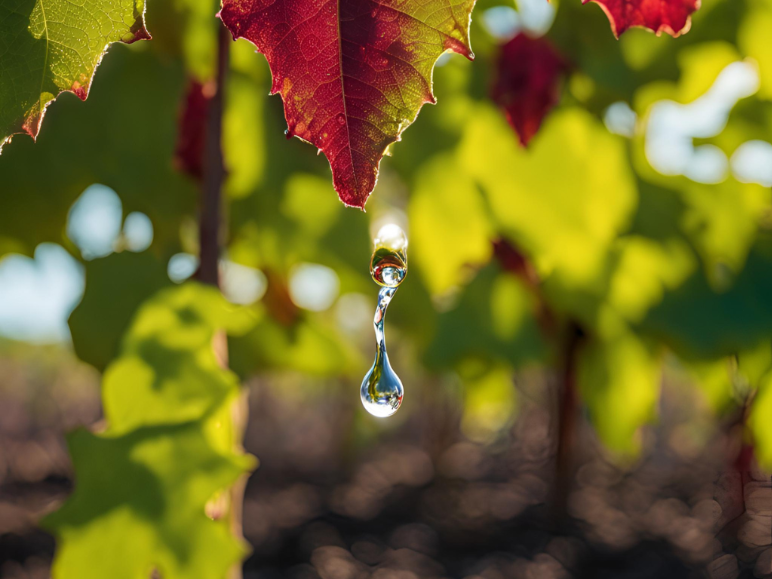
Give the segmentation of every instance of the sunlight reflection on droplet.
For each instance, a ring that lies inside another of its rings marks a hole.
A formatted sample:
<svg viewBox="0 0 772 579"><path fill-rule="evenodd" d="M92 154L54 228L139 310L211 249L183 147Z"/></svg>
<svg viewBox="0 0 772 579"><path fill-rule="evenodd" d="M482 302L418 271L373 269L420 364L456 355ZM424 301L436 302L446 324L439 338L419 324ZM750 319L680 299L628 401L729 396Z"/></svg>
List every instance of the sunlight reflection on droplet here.
<svg viewBox="0 0 772 579"><path fill-rule="evenodd" d="M116 241L121 231L122 219L122 203L117 194L110 188L100 184L95 184L88 187L75 202L69 211L66 230L68 236L80 250L84 259L88 260L106 256L113 252Z"/></svg>
<svg viewBox="0 0 772 579"><path fill-rule="evenodd" d="M303 263L294 267L290 274L289 283L289 291L292 301L299 307L313 311L322 311L328 309L338 296L339 288L339 280L335 271L328 267L319 264Z"/></svg>
<svg viewBox="0 0 772 579"><path fill-rule="evenodd" d="M135 252L141 252L149 248L153 241L154 233L152 222L146 214L139 212L132 212L126 218L124 222L123 229L124 242L127 250Z"/></svg>

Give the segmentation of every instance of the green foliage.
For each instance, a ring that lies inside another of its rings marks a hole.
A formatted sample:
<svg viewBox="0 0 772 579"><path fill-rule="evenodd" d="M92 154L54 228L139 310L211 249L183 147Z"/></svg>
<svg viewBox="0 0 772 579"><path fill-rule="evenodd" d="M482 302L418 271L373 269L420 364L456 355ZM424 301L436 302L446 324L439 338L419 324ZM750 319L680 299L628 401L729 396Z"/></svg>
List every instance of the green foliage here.
<svg viewBox="0 0 772 579"><path fill-rule="evenodd" d="M440 155L424 165L416 180L416 186L410 200L409 216L414 232L411 241L411 255L424 279L427 289L433 294L442 294L466 281L472 268L487 263L491 256L491 243L494 232L487 210L473 180L457 166L455 157L448 155Z"/></svg>
<svg viewBox="0 0 772 579"><path fill-rule="evenodd" d="M137 308L160 288L170 284L165 267L153 254L147 252L139 253L121 252L86 263L86 289L81 302L70 316L69 324L76 353L83 360L103 371L119 352L120 343Z"/></svg>
<svg viewBox="0 0 772 579"><path fill-rule="evenodd" d="M704 95L727 65L750 57L759 65L761 90L735 106L718 136L694 138L694 145L712 144L729 156L750 139L772 140L772 51L768 31L772 7L768 0L704 0L689 34L673 40L633 29L616 42L600 9L565 0L547 37L572 61L559 104L525 150L487 95L499 48L478 17L471 23L476 62L453 58L435 70L436 107L427 107L385 161L367 215L346 209L334 199L328 164L310 147L285 137L282 104L266 97L272 86L268 68L245 40L232 44L223 133L228 260L264 271L269 288L262 302L242 309L230 306L214 289L191 284L170 288L165 264L172 253L199 249L194 225L195 183L175 170L174 154L180 103L188 77L207 83L213 73L217 27L215 3L167 0L149 6L155 42L112 49L85 104L67 95L53 108L37 143L19 138L0 156L0 251L31 253L40 241L57 241L76 251L65 237L66 216L74 200L93 182L108 185L120 195L126 213L137 210L150 216L156 233L151 249L141 254L122 252L86 263L87 292L69 320L77 355L102 371L106 431L73 433L69 441L77 475L76 491L63 509L47 520L62 541L55 568L56 577L146 577L156 567L163 577L221 577L245 552L222 519L208 519L204 506L253 464L236 450L239 436L228 412L240 393L237 377L280 373L358 382L368 366L376 288L367 274L372 227L385 217L408 218L410 273L391 306L387 322L396 370L407 379L406 414L413 391L438 375L462 386L462 429L471 440L490 443L510 424L518 405L513 373L533 365L554 374L568 353L574 357L576 386L600 439L620 457L631 458L642 450L643 429L655 419L662 380L677 380L700 390L715 416L750 403L748 426L761 461L772 467L772 393L769 344L772 321L772 256L769 187L741 182L730 175L715 185L657 172L646 157L646 133L653 106L664 99L685 105ZM324 264L337 272L341 294L365 301L368 312L360 330L341 329L356 316L337 305L327 312L304 312L289 299L288 284L295 267L305 262ZM611 134L601 121L608 105L626 101L638 115L632 138ZM0 22L38 48L25 31L36 6L0 0ZM501 237L513 246L536 275L528 279L496 263L492 243ZM17 57L0 46L0 126L23 109L6 108L8 64ZM220 330L228 331L231 372L220 367L211 345ZM566 353L565 336L577 326L582 334L575 351ZM478 11L508 1L481 1ZM67 85L47 88L51 98Z"/></svg>
<svg viewBox="0 0 772 579"><path fill-rule="evenodd" d="M88 94L93 75L108 45L120 41L129 43L150 37L144 26L144 2L140 0L91 0L75 3L64 0L4 0L0 5L0 35L3 39L0 49L0 149L14 133L25 132L36 138L48 105L63 91L71 91L84 100Z"/></svg>
<svg viewBox="0 0 772 579"><path fill-rule="evenodd" d="M106 429L96 434L78 430L67 439L76 471L76 490L61 509L44 522L59 538L59 551L53 571L55 577L111 577L131 579L148 575L156 568L164 577L219 578L244 555L244 547L230 534L228 518L211 519L206 512L207 504L255 464L252 458L234 451L237 440L230 409L241 390L235 375L219 366L212 345L218 332L245 333L254 322L252 316L227 304L215 288L190 283L158 292L140 308L124 338L120 356L105 370L104 391Z"/></svg>
<svg viewBox="0 0 772 579"><path fill-rule="evenodd" d="M496 266L489 266L480 272L466 288L456 307L439 316L435 337L427 351L426 362L429 367L439 369L452 367L469 359L504 362L517 366L543 358L549 348L543 339L534 314L536 306L534 297L519 279L510 274L501 272Z"/></svg>
<svg viewBox="0 0 772 579"><path fill-rule="evenodd" d="M610 449L629 456L640 450L639 428L651 420L655 414L660 382L660 370L658 356L651 351L651 347L631 334L616 336L613 340L592 342L579 351L581 356L577 373L580 392L590 412L593 423L599 436Z"/></svg>
<svg viewBox="0 0 772 579"><path fill-rule="evenodd" d="M3 184L0 215L0 254L4 251L2 239L11 240L15 249L30 255L37 244L46 241L63 242L68 211L79 195L91 184L100 183L113 188L121 198L125 213L140 211L148 215L155 226L154 248L168 258L179 246L179 228L182 221L193 212L196 195L195 186L174 169L172 158L175 148L177 111L184 85L183 69L178 63L162 61L151 53L139 50L141 44L131 48L115 47L97 74L94 94L84 103L65 95L48 116L44 132L37 143L23 138L4 148L0 161L0 180Z"/></svg>

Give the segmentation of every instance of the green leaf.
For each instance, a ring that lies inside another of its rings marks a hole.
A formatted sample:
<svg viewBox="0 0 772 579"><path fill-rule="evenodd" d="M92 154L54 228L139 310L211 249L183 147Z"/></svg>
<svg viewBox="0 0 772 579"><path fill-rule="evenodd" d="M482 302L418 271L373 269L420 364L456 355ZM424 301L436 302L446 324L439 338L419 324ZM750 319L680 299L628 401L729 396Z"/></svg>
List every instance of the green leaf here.
<svg viewBox="0 0 772 579"><path fill-rule="evenodd" d="M205 513L206 503L219 491L233 483L251 464L249 457L223 454L211 447L200 422L142 428L118 437L98 435L80 429L67 438L76 474L76 486L72 495L61 509L44 520L44 526L54 531L58 539L58 549L52 572L55 579L136 579L149 577L156 568L162 577L194 579L224 579L227 570L244 556L246 548L231 536L227 519L212 520Z"/></svg>
<svg viewBox="0 0 772 579"><path fill-rule="evenodd" d="M756 2L754 8L746 12L738 34L739 46L746 55L754 58L759 67L761 85L759 93L760 98L772 99L772 44L769 40L769 31L772 27L772 3Z"/></svg>
<svg viewBox="0 0 772 579"><path fill-rule="evenodd" d="M589 409L591 420L601 440L612 450L623 455L633 455L640 450L640 428L652 420L660 390L660 360L650 347L632 334L628 333L607 341L593 341L581 348L577 372L578 384L583 400Z"/></svg>
<svg viewBox="0 0 772 579"><path fill-rule="evenodd" d="M427 366L434 369L453 367L467 359L507 362L515 367L541 359L546 355L548 347L543 338L535 317L536 303L534 297L519 279L513 275L500 271L498 267L492 265L483 269L465 289L456 307L438 316L437 329L425 357Z"/></svg>
<svg viewBox="0 0 772 579"><path fill-rule="evenodd" d="M114 189L121 199L125 215L136 210L148 215L154 226L153 250L168 257L179 250L180 224L193 214L197 193L194 183L175 171L172 163L177 133L177 115L184 84L184 76L180 64L167 60L162 62L150 52L117 45L103 64L95 81L97 88L85 104L64 96L48 116L45 129L36 143L21 138L5 149L0 157L0 180L2 187L0 202L0 236L16 240L18 249L30 255L38 243L49 241L66 244L65 227L70 206L89 185L100 183Z"/></svg>
<svg viewBox="0 0 772 579"><path fill-rule="evenodd" d="M418 176L409 207L411 230L410 249L411 259L422 276L427 289L433 294L441 294L465 281L472 269L488 262L491 256L494 233L484 202L473 180L459 168L452 155L441 155L423 166Z"/></svg>
<svg viewBox="0 0 772 579"><path fill-rule="evenodd" d="M520 148L513 133L502 116L488 107L481 106L470 120L458 151L458 161L482 188L485 193L498 226L534 264L554 308L592 323L599 300L606 292L609 249L619 234L627 228L637 203L637 189L626 156L623 142L609 132L587 113L577 108L559 110L552 114L526 150Z"/></svg>
<svg viewBox="0 0 772 579"><path fill-rule="evenodd" d="M490 443L499 432L513 421L517 407L517 396L512 369L506 365L496 364L481 367L476 361L468 361L459 368L464 388L463 414L461 420L461 429L469 439L482 443Z"/></svg>
<svg viewBox="0 0 772 579"><path fill-rule="evenodd" d="M770 417L772 413L772 373L768 373L765 377L753 402L748 420L748 424L755 443L755 455L761 466L767 470L772 469L772 421Z"/></svg>
<svg viewBox="0 0 772 579"><path fill-rule="evenodd" d="M121 339L138 307L159 289L171 284L164 265L150 252L137 253L121 252L86 263L86 289L81 302L70 315L69 324L75 350L79 358L102 370L118 353Z"/></svg>
<svg viewBox="0 0 772 579"><path fill-rule="evenodd" d="M697 270L676 289L666 294L662 302L651 309L641 322L640 329L663 341L689 358L713 358L737 353L755 347L763 340L769 338L769 329L772 324L772 248L766 235L750 252L744 268L737 276L729 288L719 291L713 287L702 270Z"/></svg>
<svg viewBox="0 0 772 579"><path fill-rule="evenodd" d="M236 376L220 366L212 348L215 331L221 329L233 335L243 334L254 324L255 318L249 311L228 304L217 289L190 282L182 286L164 289L145 302L137 312L123 340L120 358L110 365L104 375L103 402L111 433L123 433L145 425L171 424L200 419L238 393L239 385Z"/></svg>
<svg viewBox="0 0 772 579"><path fill-rule="evenodd" d="M58 535L59 548L52 572L57 579L117 578L137 579L157 570L162 577L224 579L229 568L246 554L245 546L231 534L228 517L209 518L206 505L254 465L254 458L234 451L239 441L230 411L241 390L234 375L218 365L213 348L215 333L223 329L235 334L246 332L255 321L248 311L229 305L215 288L192 283L164 289L145 302L126 333L119 358L106 369L104 385L106 431L95 434L80 430L68 437L76 475L76 489L60 510L47 518L44 524Z"/></svg>
<svg viewBox="0 0 772 579"><path fill-rule="evenodd" d="M755 240L760 220L769 209L772 192L769 188L754 184L744 184L730 178L720 184L708 186L695 183L685 184L680 195L687 205L681 226L696 248L702 259L708 277L716 289L723 289L731 277L742 269L747 255Z"/></svg>
<svg viewBox="0 0 772 579"><path fill-rule="evenodd" d="M730 361L726 358L719 358L715 360L680 360L693 384L701 391L711 410L717 415L726 410L735 397L735 390L733 385Z"/></svg>
<svg viewBox="0 0 772 579"><path fill-rule="evenodd" d="M151 38L144 26L144 0L89 0L74 3L67 0L1 0L0 5L0 106L0 150L13 134L24 132L36 139L47 107L63 91L74 92L82 101L87 98L93 76L109 44L120 41L127 43Z"/></svg>
<svg viewBox="0 0 772 579"><path fill-rule="evenodd" d="M231 339L231 364L240 377L276 369L289 369L319 377L353 375L366 370L364 358L329 325L312 316L302 318L289 327L284 325L265 315L251 332L242 337Z"/></svg>

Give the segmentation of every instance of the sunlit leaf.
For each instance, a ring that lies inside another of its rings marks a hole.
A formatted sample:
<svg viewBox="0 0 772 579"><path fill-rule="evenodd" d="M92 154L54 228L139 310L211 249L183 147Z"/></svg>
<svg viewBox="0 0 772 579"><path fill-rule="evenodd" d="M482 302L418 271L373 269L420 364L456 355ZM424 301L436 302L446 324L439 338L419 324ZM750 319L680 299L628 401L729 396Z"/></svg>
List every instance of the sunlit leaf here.
<svg viewBox="0 0 772 579"><path fill-rule="evenodd" d="M0 155L0 179L2 186L0 197L0 235L17 240L25 253L30 254L38 243L48 241L66 244L65 229L69 208L88 186L98 182L114 189L121 199L124 212L141 211L150 217L154 230L154 248L168 256L179 249L179 228L186 215L192 215L197 196L194 182L174 170L172 161L177 133L177 114L185 79L180 65L173 62L161 62L151 53L119 46L113 47L95 79L97 88L85 103L64 95L47 117L45 131L35 144L30 139L18 139Z"/></svg>
<svg viewBox="0 0 772 579"><path fill-rule="evenodd" d="M220 515L215 520L206 510L208 503L254 465L254 458L233 451L238 442L230 409L240 390L236 377L217 362L213 343L217 331L244 333L255 321L245 310L229 305L215 288L192 283L165 289L144 302L125 335L119 356L105 372L104 391L106 430L96 435L79 429L68 438L76 475L76 489L62 508L44 521L60 540L52 575L62 579L111 577L133 579L157 572L163 577L224 578L228 569L245 555L245 548L231 533L229 519Z"/></svg>
<svg viewBox="0 0 772 579"><path fill-rule="evenodd" d="M512 369L505 365L496 364L489 366L468 362L459 368L464 388L464 411L461 421L461 427L464 434L472 440L483 443L488 442L503 428L513 421L517 406L517 398Z"/></svg>
<svg viewBox="0 0 772 579"><path fill-rule="evenodd" d="M231 536L227 519L213 521L205 514L205 504L219 491L233 483L252 463L247 457L225 455L214 450L204 434L200 422L179 425L147 427L116 437L96 435L80 429L69 436L68 443L77 477L76 489L63 507L44 521L46 527L53 530L59 541L52 575L58 579L133 579L150 576L155 568L164 577L187 577L193 579L223 579L229 567L239 561L247 550Z"/></svg>
<svg viewBox="0 0 772 579"><path fill-rule="evenodd" d="M261 371L281 369L298 371L315 376L342 376L358 373L365 363L361 355L331 327L313 319L303 319L288 327L265 316L253 330L242 337L231 340L231 362L234 369L239 375L246 376Z"/></svg>
<svg viewBox="0 0 772 579"><path fill-rule="evenodd" d="M240 387L235 375L223 369L216 358L212 346L216 330L220 329L232 334L243 334L254 324L255 318L249 311L229 305L216 289L191 283L159 292L140 307L122 341L121 356L106 369L103 385L103 402L111 433L122 433L143 426L178 423L199 419L237 393Z"/></svg>
<svg viewBox="0 0 772 579"><path fill-rule="evenodd" d="M769 418L772 414L772 373L768 373L763 379L756 396L751 407L751 411L748 422L755 444L754 452L757 459L762 466L767 469L772 468L772 422Z"/></svg>
<svg viewBox="0 0 772 579"><path fill-rule="evenodd" d="M487 263L490 259L494 234L483 200L472 179L459 169L452 155L443 155L424 165L418 176L415 188L410 200L409 213L411 228L410 252L411 258L430 292L434 294L441 294L463 282L474 267Z"/></svg>
<svg viewBox="0 0 772 579"><path fill-rule="evenodd" d="M711 410L717 415L726 410L735 396L730 363L726 357L717 359L697 360L680 360L688 375L692 379L693 383L702 394Z"/></svg>
<svg viewBox="0 0 772 579"><path fill-rule="evenodd" d="M631 334L617 336L614 340L593 342L582 347L577 374L582 399L589 408L591 420L600 438L609 448L618 453L630 455L641 449L640 428L653 419L660 386L660 360L650 347Z"/></svg>
<svg viewBox="0 0 772 579"><path fill-rule="evenodd" d="M510 128L501 114L482 106L470 120L459 150L459 161L481 186L490 204L491 213L501 229L533 263L556 307L586 318L592 316L598 296L605 292L605 279L610 245L628 225L637 200L637 191L626 157L622 141L609 133L596 120L578 109L564 109L551 115L528 149L522 149L512 137Z"/></svg>
<svg viewBox="0 0 772 579"><path fill-rule="evenodd" d="M654 32L658 35L664 33L675 37L688 32L691 25L690 15L700 8L700 0L583 0L583 4L592 1L598 3L608 17L614 35L618 37L631 27L644 27Z"/></svg>
<svg viewBox="0 0 772 579"><path fill-rule="evenodd" d="M397 0L385 2L279 0L271 3L250 3L244 0L224 0L220 16L235 38L247 38L266 56L273 74L272 94L281 93L284 103L289 135L295 135L309 142L325 153L331 164L335 188L344 204L362 208L375 185L379 163L387 148L415 118L423 103L434 102L431 88L433 63L446 49L472 58L468 35L468 25L474 0L467 0L451 5L437 1Z"/></svg>
<svg viewBox="0 0 772 579"><path fill-rule="evenodd" d="M757 2L752 10L747 11L738 34L738 44L746 55L752 57L759 66L761 85L759 95L763 98L772 99L772 44L769 37L769 31L772 27L772 4Z"/></svg>
<svg viewBox="0 0 772 579"><path fill-rule="evenodd" d="M25 132L36 139L47 107L63 91L70 91L83 100L87 99L93 76L109 44L120 41L128 43L151 38L144 26L144 0L92 0L74 3L63 0L3 0L0 4L0 68L0 150L13 134Z"/></svg>

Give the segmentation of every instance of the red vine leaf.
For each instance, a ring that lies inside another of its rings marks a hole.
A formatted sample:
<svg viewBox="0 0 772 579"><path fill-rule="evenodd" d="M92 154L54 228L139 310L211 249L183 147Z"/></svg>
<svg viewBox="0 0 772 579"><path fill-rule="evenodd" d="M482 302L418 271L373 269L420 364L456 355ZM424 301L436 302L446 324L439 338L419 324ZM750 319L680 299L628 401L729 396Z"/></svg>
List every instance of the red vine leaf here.
<svg viewBox="0 0 772 579"><path fill-rule="evenodd" d="M520 33L501 48L497 68L497 77L492 90L492 99L503 108L510 124L518 135L522 145L525 147L538 130L544 117L558 103L561 79L568 66L549 41L544 38L531 38L525 34Z"/></svg>
<svg viewBox="0 0 772 579"><path fill-rule="evenodd" d="M200 181L203 175L204 151L206 132L207 118L212 97L215 89L209 84L204 84L196 80L189 80L178 124L178 134L174 159L176 168Z"/></svg>
<svg viewBox="0 0 772 579"><path fill-rule="evenodd" d="M654 32L659 36L663 32L675 37L688 32L691 25L690 15L700 8L701 0L582 0L583 4L592 1L598 3L610 20L612 30L617 38L631 27L644 27Z"/></svg>
<svg viewBox="0 0 772 579"><path fill-rule="evenodd" d="M325 153L331 165L335 188L344 204L362 208L375 185L380 161L389 145L399 139L402 131L414 121L422 105L435 102L432 92L432 71L436 60L446 50L474 58L468 40L472 0L224 0L220 17L235 38L247 38L266 56L273 75L272 94L281 93L288 125L288 136L296 136L312 144Z"/></svg>

